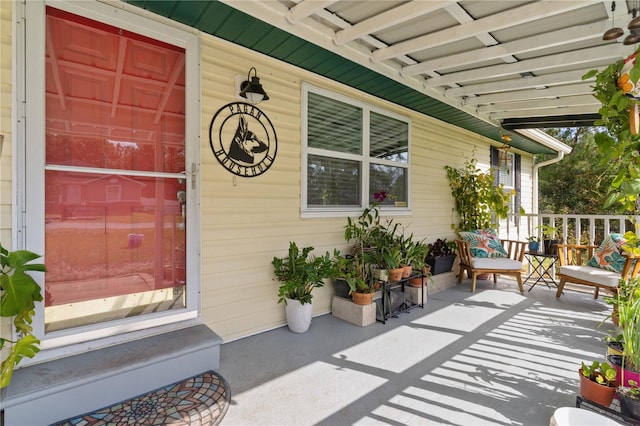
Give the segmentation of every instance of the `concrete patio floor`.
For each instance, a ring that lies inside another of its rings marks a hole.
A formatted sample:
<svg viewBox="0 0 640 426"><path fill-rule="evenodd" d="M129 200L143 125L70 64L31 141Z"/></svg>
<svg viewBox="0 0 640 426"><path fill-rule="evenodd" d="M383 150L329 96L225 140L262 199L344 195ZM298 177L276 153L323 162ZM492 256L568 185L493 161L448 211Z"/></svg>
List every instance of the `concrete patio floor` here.
<svg viewBox="0 0 640 426"><path fill-rule="evenodd" d="M471 425L548 425L555 408L575 405L579 382L578 373L580 362L603 358L606 351L604 338L614 328L610 320L599 326L612 308L600 299L594 300L591 294L568 290L557 300L554 290L540 285L520 296L514 281L500 278L497 287L488 281L479 281L476 293L470 293L469 279L459 285L430 295L424 309L417 308L388 321L360 329L329 314L314 318L308 333L294 334L284 327L222 345L219 372L230 384L233 401L221 425L340 425L363 424L415 425L438 424Z"/></svg>

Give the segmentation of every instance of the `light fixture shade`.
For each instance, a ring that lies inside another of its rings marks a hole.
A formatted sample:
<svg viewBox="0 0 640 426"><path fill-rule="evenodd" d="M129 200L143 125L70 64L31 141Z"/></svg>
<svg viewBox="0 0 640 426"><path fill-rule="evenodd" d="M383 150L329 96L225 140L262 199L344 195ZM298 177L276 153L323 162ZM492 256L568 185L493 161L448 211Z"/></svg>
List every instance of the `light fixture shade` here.
<svg viewBox="0 0 640 426"><path fill-rule="evenodd" d="M606 31L603 35L602 39L605 40L609 41L610 40L614 40L618 38L624 34L624 30L622 28L618 27L614 27Z"/></svg>
<svg viewBox="0 0 640 426"><path fill-rule="evenodd" d="M624 45L631 45L640 42L640 34L639 32L631 31L633 32L626 37L625 38L623 42Z"/></svg>
<svg viewBox="0 0 640 426"><path fill-rule="evenodd" d="M639 17L635 17L630 21L628 25L628 29L632 30L636 30L640 29L640 15Z"/></svg>
<svg viewBox="0 0 640 426"><path fill-rule="evenodd" d="M256 104L264 100L269 100L269 96L268 96L260 83L260 79L257 77L257 73L256 69L252 67L249 71L248 75L247 80L242 82L240 86L240 91L239 96L249 100L252 104ZM251 76L251 71L254 71L254 76Z"/></svg>

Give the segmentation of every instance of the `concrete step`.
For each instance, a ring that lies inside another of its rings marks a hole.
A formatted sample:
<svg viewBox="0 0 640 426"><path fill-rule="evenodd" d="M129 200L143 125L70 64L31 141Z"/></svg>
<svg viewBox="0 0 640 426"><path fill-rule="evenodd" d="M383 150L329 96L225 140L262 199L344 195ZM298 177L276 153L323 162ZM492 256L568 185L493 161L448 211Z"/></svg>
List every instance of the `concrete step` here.
<svg viewBox="0 0 640 426"><path fill-rule="evenodd" d="M4 424L8 426L45 425L122 401L201 373L219 368L220 346L223 340L203 324L186 328L77 355L30 366L15 370L11 384L2 392L2 406L4 417Z"/></svg>

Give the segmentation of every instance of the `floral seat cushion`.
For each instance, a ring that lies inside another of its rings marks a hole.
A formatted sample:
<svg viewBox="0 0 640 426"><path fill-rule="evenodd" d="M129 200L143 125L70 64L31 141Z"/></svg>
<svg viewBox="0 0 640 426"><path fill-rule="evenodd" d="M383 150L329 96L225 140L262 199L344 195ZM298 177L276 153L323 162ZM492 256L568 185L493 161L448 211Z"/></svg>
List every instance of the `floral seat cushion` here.
<svg viewBox="0 0 640 426"><path fill-rule="evenodd" d="M495 231L490 229L485 230L478 230L458 232L461 238L469 242L470 249L472 257L483 258L501 258L508 257L508 254L504 248Z"/></svg>
<svg viewBox="0 0 640 426"><path fill-rule="evenodd" d="M625 262L625 257L621 254L623 245L626 244L626 239L620 234L616 233L612 233L606 237L600 245L594 252L593 256L586 265L614 272L621 273Z"/></svg>

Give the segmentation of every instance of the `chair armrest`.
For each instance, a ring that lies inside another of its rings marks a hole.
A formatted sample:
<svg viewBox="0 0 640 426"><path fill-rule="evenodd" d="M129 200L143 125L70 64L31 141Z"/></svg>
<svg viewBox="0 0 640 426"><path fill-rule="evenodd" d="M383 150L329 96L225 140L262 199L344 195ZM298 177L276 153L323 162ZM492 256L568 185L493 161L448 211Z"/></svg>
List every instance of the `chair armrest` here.
<svg viewBox="0 0 640 426"><path fill-rule="evenodd" d="M626 259L621 273L621 278L627 280L636 278L636 277L640 271L640 255L636 255L627 253L623 253Z"/></svg>

